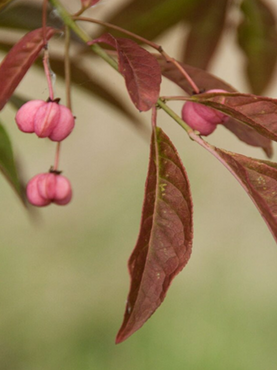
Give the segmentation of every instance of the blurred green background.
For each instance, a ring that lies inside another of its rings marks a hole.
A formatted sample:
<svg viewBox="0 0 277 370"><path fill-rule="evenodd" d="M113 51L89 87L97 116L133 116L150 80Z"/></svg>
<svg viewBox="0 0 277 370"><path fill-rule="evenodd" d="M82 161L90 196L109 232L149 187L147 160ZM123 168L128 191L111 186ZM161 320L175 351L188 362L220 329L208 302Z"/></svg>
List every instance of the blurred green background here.
<svg viewBox="0 0 277 370"><path fill-rule="evenodd" d="M152 369L231 370L277 370L277 250L275 242L251 201L225 168L206 152L188 139L185 133L163 113L159 112L158 122L175 144L189 175L194 203L195 236L192 256L187 266L174 281L163 304L144 326L124 343L115 346L114 339L122 321L129 284L129 280L126 263L137 239L149 152L149 133L146 138L133 128L128 119L100 101L87 95L77 86L73 90L73 110L77 118L75 131L62 145L61 168L73 184L74 196L72 203L66 207L50 206L27 214L4 179L0 178L0 212L1 235L0 260L0 370L7 370L99 370L148 370ZM38 173L47 171L54 159L55 143L18 132L14 119L15 111L8 105L0 115L13 141L13 146L26 180ZM241 56L232 35L227 32L212 67L212 72L245 93L248 89L242 77ZM244 145L220 126L208 140L217 146L257 158L265 158L261 150ZM122 101L129 100L122 79L101 60L87 58L100 82L112 87ZM33 66L20 85L17 91L31 98L47 99L47 87L45 78L39 69ZM177 25L158 39L168 53L178 58L181 28ZM89 13L99 18L116 8L115 2L105 0ZM180 94L180 90L165 80L161 94ZM138 114L130 103L130 110L150 129L149 113ZM55 86L56 95L65 101L64 83L58 79ZM276 77L266 92L268 96L277 97ZM180 112L181 103L171 103L171 107Z"/></svg>

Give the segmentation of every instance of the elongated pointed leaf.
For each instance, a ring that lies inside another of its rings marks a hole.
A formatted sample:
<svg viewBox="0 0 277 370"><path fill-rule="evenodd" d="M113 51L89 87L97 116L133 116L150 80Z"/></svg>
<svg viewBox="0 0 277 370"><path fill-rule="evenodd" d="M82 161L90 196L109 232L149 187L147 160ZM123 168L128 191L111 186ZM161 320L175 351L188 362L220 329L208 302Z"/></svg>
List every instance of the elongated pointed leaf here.
<svg viewBox="0 0 277 370"><path fill-rule="evenodd" d="M149 165L141 223L140 233L134 250L128 263L131 280L131 284L124 319L116 339L116 343L122 342L139 329L161 304L174 277L181 271L188 261L191 253L192 243L192 202L187 175L175 148L169 139L159 127L153 132Z"/></svg>
<svg viewBox="0 0 277 370"><path fill-rule="evenodd" d="M43 42L42 29L37 29L27 34L11 49L2 62L0 66L0 79L1 83L0 96L0 110L3 108L24 76L28 70L34 62L38 56L43 47ZM55 34L55 30L51 28L47 28L46 36L48 40Z"/></svg>
<svg viewBox="0 0 277 370"><path fill-rule="evenodd" d="M203 2L202 0L149 0L145 1L137 0L132 0L124 5L123 8L119 8L117 12L113 16L108 19L108 22L119 26L143 37L149 40L156 38L170 27L181 21L190 19L194 8ZM120 37L122 34L113 31L114 36ZM108 28L103 31L108 33Z"/></svg>
<svg viewBox="0 0 277 370"><path fill-rule="evenodd" d="M244 0L241 5L241 7L243 18L238 30L238 42L246 58L246 73L253 93L260 95L265 89L271 81L274 71L277 59L277 50L276 46L277 42L277 38L276 17L274 11L269 7L268 3L261 0Z"/></svg>
<svg viewBox="0 0 277 370"><path fill-rule="evenodd" d="M239 121L244 123L252 128L262 135L272 140L277 141L277 99L273 99L254 95L237 93L218 93L216 94L210 93L200 94L192 96L190 100L209 106L226 114Z"/></svg>
<svg viewBox="0 0 277 370"><path fill-rule="evenodd" d="M118 54L119 71L121 72L125 79L126 86L132 101L139 111L146 111L152 108L157 101L159 95L161 80L161 73L159 65L154 57L149 52L142 48L132 40L119 38L117 39L108 33L89 43L90 45L94 43L105 43L115 48Z"/></svg>
<svg viewBox="0 0 277 370"><path fill-rule="evenodd" d="M214 153L218 154L228 167L228 168L241 184L248 194L256 206L270 230L277 243L277 164L269 161L264 161L247 157L239 154L229 152L216 148Z"/></svg>
<svg viewBox="0 0 277 370"><path fill-rule="evenodd" d="M14 159L13 154L11 143L8 135L2 124L0 122L0 170L6 178L17 194L24 204L25 202L25 198L19 178L16 166Z"/></svg>
<svg viewBox="0 0 277 370"><path fill-rule="evenodd" d="M191 19L191 26L187 40L183 59L185 63L199 68L206 69L208 66L220 40L222 33L223 33L228 6L231 2L228 0L206 0L201 2L195 10Z"/></svg>

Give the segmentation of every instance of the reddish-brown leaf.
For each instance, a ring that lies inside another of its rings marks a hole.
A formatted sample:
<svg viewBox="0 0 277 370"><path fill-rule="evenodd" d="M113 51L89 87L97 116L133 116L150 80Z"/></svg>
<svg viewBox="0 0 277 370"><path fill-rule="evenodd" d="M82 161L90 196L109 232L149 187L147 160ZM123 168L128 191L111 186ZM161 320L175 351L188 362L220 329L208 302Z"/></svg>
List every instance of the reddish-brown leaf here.
<svg viewBox="0 0 277 370"><path fill-rule="evenodd" d="M224 113L249 126L262 135L272 140L277 141L277 100L275 99L248 94L234 93L208 93L204 94L199 94L192 96L190 100L209 106Z"/></svg>
<svg viewBox="0 0 277 370"><path fill-rule="evenodd" d="M242 17L242 21L238 29L238 43L245 55L246 59L246 73L253 93L260 95L265 89L271 81L275 69L277 58L277 50L276 46L277 40L276 17L274 10L270 8L269 3L261 0L245 0L241 2Z"/></svg>
<svg viewBox="0 0 277 370"><path fill-rule="evenodd" d="M188 64L199 68L206 69L216 49L224 29L227 11L230 0L207 0L201 2L195 10L193 15L191 18L191 27L189 32L184 55L184 62Z"/></svg>
<svg viewBox="0 0 277 370"><path fill-rule="evenodd" d="M249 145L256 147L261 147L269 159L270 158L271 158L273 154L272 141L256 132L255 130L248 126L230 117L227 121L223 123L224 127L231 131L234 134L242 141Z"/></svg>
<svg viewBox="0 0 277 370"><path fill-rule="evenodd" d="M227 152L227 151L215 148L215 153L219 155L230 171L238 180L246 191L258 209L277 243L277 164L269 161L264 161L247 157L236 153Z"/></svg>
<svg viewBox="0 0 277 370"><path fill-rule="evenodd" d="M133 41L128 39L116 38L109 34L105 34L89 43L89 44L98 43L105 43L115 48L118 54L119 70L125 78L126 86L130 96L137 109L141 111L146 111L152 108L153 105L157 102L159 95L161 79L161 73L159 65L154 56Z"/></svg>
<svg viewBox="0 0 277 370"><path fill-rule="evenodd" d="M169 139L159 127L153 131L149 165L141 223L140 231L137 243L128 263L131 280L130 291L127 301L124 319L116 339L116 343L122 342L139 329L161 304L174 277L181 271L188 261L191 253L192 243L192 202L187 175L175 148Z"/></svg>
<svg viewBox="0 0 277 370"><path fill-rule="evenodd" d="M16 43L3 60L0 66L0 79L1 83L0 96L0 110L3 108L24 76L28 70L35 61L43 47L42 29L37 29L28 33ZM47 28L46 35L48 41L54 34L55 30L51 28Z"/></svg>

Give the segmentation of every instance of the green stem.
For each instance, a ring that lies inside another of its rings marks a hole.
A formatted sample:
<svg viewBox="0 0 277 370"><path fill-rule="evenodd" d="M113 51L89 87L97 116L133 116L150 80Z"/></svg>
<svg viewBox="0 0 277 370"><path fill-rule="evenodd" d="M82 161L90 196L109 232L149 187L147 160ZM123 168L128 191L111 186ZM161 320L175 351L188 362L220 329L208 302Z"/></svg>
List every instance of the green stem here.
<svg viewBox="0 0 277 370"><path fill-rule="evenodd" d="M49 1L52 5L58 12L63 21L74 33L80 37L80 39L86 43L91 40L91 39L87 33L82 29L72 20L71 16L68 12L60 2L59 0L49 0ZM113 68L118 71L118 67L117 62L108 55L99 45L95 44L90 46L89 46L92 50L109 64Z"/></svg>
<svg viewBox="0 0 277 370"><path fill-rule="evenodd" d="M193 131L181 118L180 116L179 116L168 106L160 99L158 99L157 104L160 108L161 108L174 120L187 132L189 136Z"/></svg>

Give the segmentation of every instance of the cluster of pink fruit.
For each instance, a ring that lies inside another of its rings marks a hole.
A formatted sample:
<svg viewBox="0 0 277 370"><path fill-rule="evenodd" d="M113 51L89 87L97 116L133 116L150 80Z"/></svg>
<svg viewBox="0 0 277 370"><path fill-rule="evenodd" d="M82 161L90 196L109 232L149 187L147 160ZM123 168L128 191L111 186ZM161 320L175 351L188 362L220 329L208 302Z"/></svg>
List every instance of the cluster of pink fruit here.
<svg viewBox="0 0 277 370"><path fill-rule="evenodd" d="M48 138L53 141L59 142L65 139L71 132L74 128L75 120L70 109L65 106L59 104L59 99L51 101L33 100L28 102L21 107L17 112L15 120L20 130L26 133L34 133L41 138ZM26 191L29 202L37 207L46 206L52 203L60 205L64 205L70 202L72 195L72 190L69 180L65 177L60 175L60 172L56 170L50 171L51 172L39 174L34 177L28 182Z"/></svg>
<svg viewBox="0 0 277 370"><path fill-rule="evenodd" d="M70 109L60 104L58 99L52 101L32 100L23 105L18 111L16 115L16 122L20 130L26 133L34 133L41 138L48 138L53 141L59 142L63 140L70 134L74 127L75 120ZM65 177L60 175L60 172L56 170L50 171L51 172L39 174L32 178L27 185L27 197L30 203L36 206L46 206L52 203L60 205L64 205L70 202L72 195L72 190L69 180ZM210 135L216 128L218 124L225 122L228 117L222 113L210 108L194 102L189 101L184 104L182 111L182 119L194 130L205 136ZM208 93L219 92L226 92L223 90L209 90Z"/></svg>

